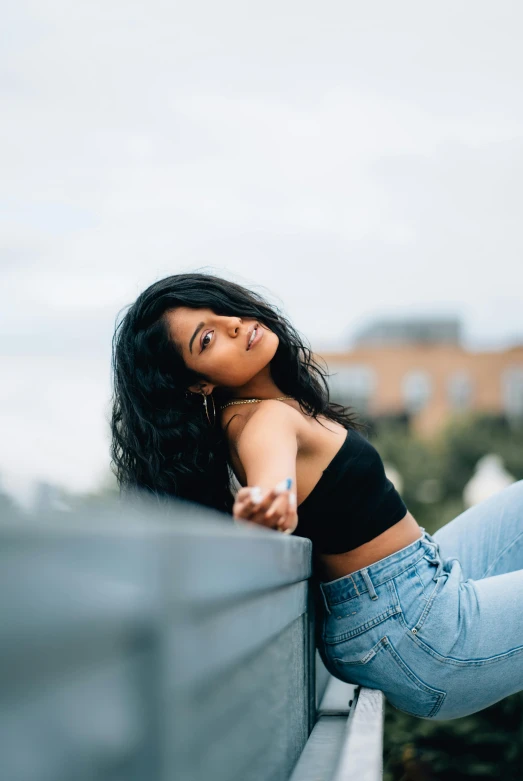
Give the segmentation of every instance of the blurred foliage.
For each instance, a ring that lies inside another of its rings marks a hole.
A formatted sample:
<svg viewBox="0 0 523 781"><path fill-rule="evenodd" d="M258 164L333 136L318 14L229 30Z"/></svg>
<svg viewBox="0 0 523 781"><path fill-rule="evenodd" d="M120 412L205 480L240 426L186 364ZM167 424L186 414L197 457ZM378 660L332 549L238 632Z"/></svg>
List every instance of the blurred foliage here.
<svg viewBox="0 0 523 781"><path fill-rule="evenodd" d="M98 483L92 490L84 492L72 491L61 485L45 481L37 481L31 507L25 514L29 516L38 516L41 512L50 510L65 514L72 513L74 518L74 511L105 505L108 500L119 499L119 488L115 477L110 471L103 474ZM1 511L3 498L0 490L0 511Z"/></svg>
<svg viewBox="0 0 523 781"><path fill-rule="evenodd" d="M90 491L83 493L77 493L69 492L64 489L60 489L60 496L66 506L72 511L84 508L94 507L105 504L107 500L115 499L119 499L119 490L115 476L110 471L102 478L97 487Z"/></svg>
<svg viewBox="0 0 523 781"><path fill-rule="evenodd" d="M523 693L517 693L471 716L445 721L437 721L415 718L401 712L386 702L384 736L384 781L464 781L501 778L505 781L520 781L523 777Z"/></svg>
<svg viewBox="0 0 523 781"><path fill-rule="evenodd" d="M25 515L23 508L16 503L9 494L5 493L0 485L0 518L4 519L5 518L16 519Z"/></svg>
<svg viewBox="0 0 523 781"><path fill-rule="evenodd" d="M406 421L375 421L369 423L369 438L377 448L383 460L397 469L403 481L401 494L407 506L421 526L431 534L465 510L463 502L463 489L474 473L477 462L483 456L493 452L500 455L507 470L517 479L523 479L523 428L511 427L505 418L492 416L463 416L452 421L432 440L422 439L412 434Z"/></svg>
<svg viewBox="0 0 523 781"><path fill-rule="evenodd" d="M523 479L523 429L519 427L511 427L505 418L491 416L467 417L446 426L436 444L441 454L441 463L442 469L441 478L449 495L460 495L464 486L473 474L476 463L486 453L496 453L502 457L506 469L517 479Z"/></svg>
<svg viewBox="0 0 523 781"><path fill-rule="evenodd" d="M521 781L523 777L523 692L513 695L478 713L459 719L436 721L415 718L401 712L386 702L384 744L384 781L458 781L501 778L505 781ZM377 421L370 424L369 438L377 448L384 461L397 469L403 482L401 494L416 519L429 533L433 533L465 510L462 497L464 487L473 475L478 460L489 452L502 456L505 468L517 479L523 479L523 428L512 427L502 418L482 416L455 419L433 440L420 439L411 434L405 422ZM422 490L428 484L430 491Z"/></svg>

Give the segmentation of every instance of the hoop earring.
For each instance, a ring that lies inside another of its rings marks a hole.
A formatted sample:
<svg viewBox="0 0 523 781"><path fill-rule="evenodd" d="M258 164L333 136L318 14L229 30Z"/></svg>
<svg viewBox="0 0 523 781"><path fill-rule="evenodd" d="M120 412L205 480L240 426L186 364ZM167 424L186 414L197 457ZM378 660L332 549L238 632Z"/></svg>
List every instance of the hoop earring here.
<svg viewBox="0 0 523 781"><path fill-rule="evenodd" d="M213 396L213 393L209 394L213 404L213 420L212 424L210 419L208 411L207 398L206 394L202 391L203 400L206 414L210 425L213 426L216 424L216 408Z"/></svg>

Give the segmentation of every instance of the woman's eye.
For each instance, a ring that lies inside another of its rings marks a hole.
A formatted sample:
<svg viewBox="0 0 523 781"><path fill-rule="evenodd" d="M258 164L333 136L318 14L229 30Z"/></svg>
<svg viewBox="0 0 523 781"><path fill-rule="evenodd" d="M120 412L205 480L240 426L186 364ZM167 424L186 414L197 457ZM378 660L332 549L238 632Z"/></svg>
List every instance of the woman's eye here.
<svg viewBox="0 0 523 781"><path fill-rule="evenodd" d="M202 351L207 347L210 342L204 343L208 336L209 336L213 333L212 331L205 334L205 335L202 340Z"/></svg>

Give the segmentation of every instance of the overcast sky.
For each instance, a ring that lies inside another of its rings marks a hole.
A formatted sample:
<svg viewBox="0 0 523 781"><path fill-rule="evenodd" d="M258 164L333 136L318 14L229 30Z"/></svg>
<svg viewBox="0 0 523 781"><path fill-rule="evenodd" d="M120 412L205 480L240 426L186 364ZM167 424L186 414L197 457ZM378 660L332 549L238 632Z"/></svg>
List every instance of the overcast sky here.
<svg viewBox="0 0 523 781"><path fill-rule="evenodd" d="M1 402L0 478L6 490L27 497L34 480L48 480L80 492L96 487L108 471L110 372L110 343L117 314L154 280L180 271L201 270L226 275L272 296L317 350L343 347L356 328L382 315L455 314L462 317L469 346L497 346L522 342L523 62L521 2L441 0L437 3L267 0L262 3L91 0L87 3L19 0L3 13L0 134Z"/></svg>

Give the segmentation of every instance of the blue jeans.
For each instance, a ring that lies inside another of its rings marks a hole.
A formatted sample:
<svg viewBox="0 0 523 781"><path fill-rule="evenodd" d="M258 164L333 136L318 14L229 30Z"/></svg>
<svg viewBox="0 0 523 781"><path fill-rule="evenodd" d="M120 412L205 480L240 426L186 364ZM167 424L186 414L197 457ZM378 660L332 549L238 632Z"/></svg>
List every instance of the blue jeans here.
<svg viewBox="0 0 523 781"><path fill-rule="evenodd" d="M444 720L462 717L483 709L511 694L523 690L523 484L521 480L467 511L431 535L422 528L422 536L403 549L351 574L329 582L316 582L318 611L317 642L320 655L331 674L344 681L382 690L388 701L399 710L422 718Z"/></svg>

